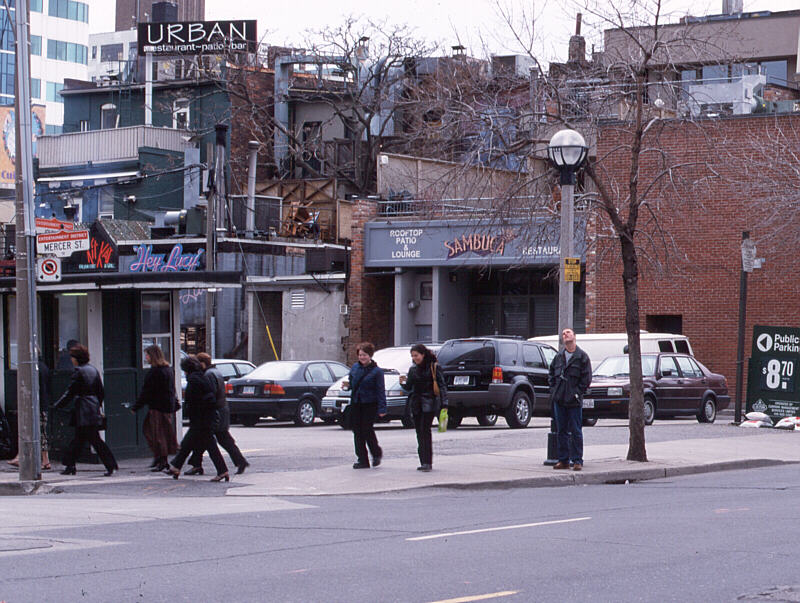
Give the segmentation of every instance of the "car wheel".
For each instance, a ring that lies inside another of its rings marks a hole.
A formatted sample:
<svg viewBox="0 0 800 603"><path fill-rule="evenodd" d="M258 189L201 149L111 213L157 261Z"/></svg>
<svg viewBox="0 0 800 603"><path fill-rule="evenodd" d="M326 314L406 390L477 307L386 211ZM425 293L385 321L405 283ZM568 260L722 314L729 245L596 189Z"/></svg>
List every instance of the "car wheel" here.
<svg viewBox="0 0 800 603"><path fill-rule="evenodd" d="M486 427L494 426L497 423L498 417L496 414L487 414L485 415L479 415L477 418L479 425Z"/></svg>
<svg viewBox="0 0 800 603"><path fill-rule="evenodd" d="M531 417L531 401L529 397L525 392L519 391L514 396L511 404L506 413L505 418L509 427L515 429L528 427Z"/></svg>
<svg viewBox="0 0 800 603"><path fill-rule="evenodd" d="M651 396L645 396L644 401L644 421L645 425L652 425L654 421L656 412L655 401Z"/></svg>
<svg viewBox="0 0 800 603"><path fill-rule="evenodd" d="M253 427L258 423L259 417L255 415L242 415L239 416L241 424L247 427Z"/></svg>
<svg viewBox="0 0 800 603"><path fill-rule="evenodd" d="M462 421L462 416L456 414L452 414L448 413L447 426L448 431L452 429L457 429L460 425Z"/></svg>
<svg viewBox="0 0 800 603"><path fill-rule="evenodd" d="M295 415L293 419L295 424L298 426L306 427L313 424L316 414L316 408L313 400L309 398L304 398L299 401Z"/></svg>
<svg viewBox="0 0 800 603"><path fill-rule="evenodd" d="M403 417L401 420L403 428L410 429L414 428L415 426L413 419L409 417Z"/></svg>
<svg viewBox="0 0 800 603"><path fill-rule="evenodd" d="M708 397L704 399L700 412L697 415L698 422L703 423L712 423L715 421L717 412L715 401L712 397Z"/></svg>
<svg viewBox="0 0 800 603"><path fill-rule="evenodd" d="M583 418L582 423L583 426L591 427L595 426L599 418L595 417L590 417L592 418Z"/></svg>

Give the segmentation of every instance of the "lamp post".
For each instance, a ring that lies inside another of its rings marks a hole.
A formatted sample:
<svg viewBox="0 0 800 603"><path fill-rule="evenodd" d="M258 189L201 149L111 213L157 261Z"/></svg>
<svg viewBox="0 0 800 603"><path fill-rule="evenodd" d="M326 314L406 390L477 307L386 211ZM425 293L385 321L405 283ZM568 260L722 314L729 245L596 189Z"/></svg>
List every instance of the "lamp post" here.
<svg viewBox="0 0 800 603"><path fill-rule="evenodd" d="M584 138L576 130L566 129L558 132L552 137L548 146L548 157L560 172L561 198L560 227L560 236L559 240L560 254L558 304L558 327L559 339L564 329L573 327L573 282L567 280L565 275L566 259L574 257L574 195L575 173L581 166L589 153ZM551 408L551 427L548 436L548 455L544 465L555 465L557 461L557 444L554 414Z"/></svg>

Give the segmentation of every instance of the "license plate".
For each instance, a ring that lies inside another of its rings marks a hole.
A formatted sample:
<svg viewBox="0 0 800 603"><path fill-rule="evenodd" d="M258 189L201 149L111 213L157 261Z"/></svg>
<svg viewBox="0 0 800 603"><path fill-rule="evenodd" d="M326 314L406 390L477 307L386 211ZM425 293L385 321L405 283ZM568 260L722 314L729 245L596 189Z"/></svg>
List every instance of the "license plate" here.
<svg viewBox="0 0 800 603"><path fill-rule="evenodd" d="M594 399L586 399L586 397L583 401L583 408L593 409L595 407L595 403Z"/></svg>
<svg viewBox="0 0 800 603"><path fill-rule="evenodd" d="M244 386L242 389L242 393L246 395L253 395L255 392L255 386Z"/></svg>
<svg viewBox="0 0 800 603"><path fill-rule="evenodd" d="M470 383L470 376L466 375L463 375L459 376L454 376L453 383L453 384L457 386L460 385L469 385Z"/></svg>

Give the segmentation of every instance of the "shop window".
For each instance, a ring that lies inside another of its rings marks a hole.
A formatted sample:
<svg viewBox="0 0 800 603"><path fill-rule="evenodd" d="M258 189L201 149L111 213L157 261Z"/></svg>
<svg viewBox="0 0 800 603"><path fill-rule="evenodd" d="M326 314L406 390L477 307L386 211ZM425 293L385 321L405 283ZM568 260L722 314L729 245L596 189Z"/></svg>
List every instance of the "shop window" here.
<svg viewBox="0 0 800 603"><path fill-rule="evenodd" d="M172 365L171 354L171 329L170 292L155 292L153 293L143 293L141 298L142 316L142 350L153 344L158 345L162 350L167 361ZM147 367L142 351L142 365Z"/></svg>
<svg viewBox="0 0 800 603"><path fill-rule="evenodd" d="M185 130L189 128L190 120L190 104L189 99L183 98L175 100L173 107L173 128Z"/></svg>
<svg viewBox="0 0 800 603"><path fill-rule="evenodd" d="M119 127L119 115L117 111L117 106L111 103L107 103L101 106L101 129L113 129Z"/></svg>
<svg viewBox="0 0 800 603"><path fill-rule="evenodd" d="M76 344L88 345L88 295L84 293L64 293L55 295L57 324L58 346L56 365L56 370L72 370L73 366L69 354L69 349Z"/></svg>
<svg viewBox="0 0 800 603"><path fill-rule="evenodd" d="M433 294L433 286L432 281L424 281L420 283L420 300L432 300Z"/></svg>
<svg viewBox="0 0 800 603"><path fill-rule="evenodd" d="M646 330L652 333L665 333L682 334L682 315L652 315L648 314L646 317L645 325Z"/></svg>

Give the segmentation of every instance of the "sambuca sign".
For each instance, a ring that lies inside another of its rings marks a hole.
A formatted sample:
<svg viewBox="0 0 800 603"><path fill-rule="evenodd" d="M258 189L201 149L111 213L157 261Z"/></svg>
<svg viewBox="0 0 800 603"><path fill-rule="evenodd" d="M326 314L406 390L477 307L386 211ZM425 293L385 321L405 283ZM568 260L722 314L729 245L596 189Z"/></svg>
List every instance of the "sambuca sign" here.
<svg viewBox="0 0 800 603"><path fill-rule="evenodd" d="M201 256L205 252L201 249L193 253L183 253L183 248L181 244L176 244L169 253L153 253L153 245L141 245L134 247L136 257L129 267L130 272L160 272L183 271L195 271L199 269Z"/></svg>

